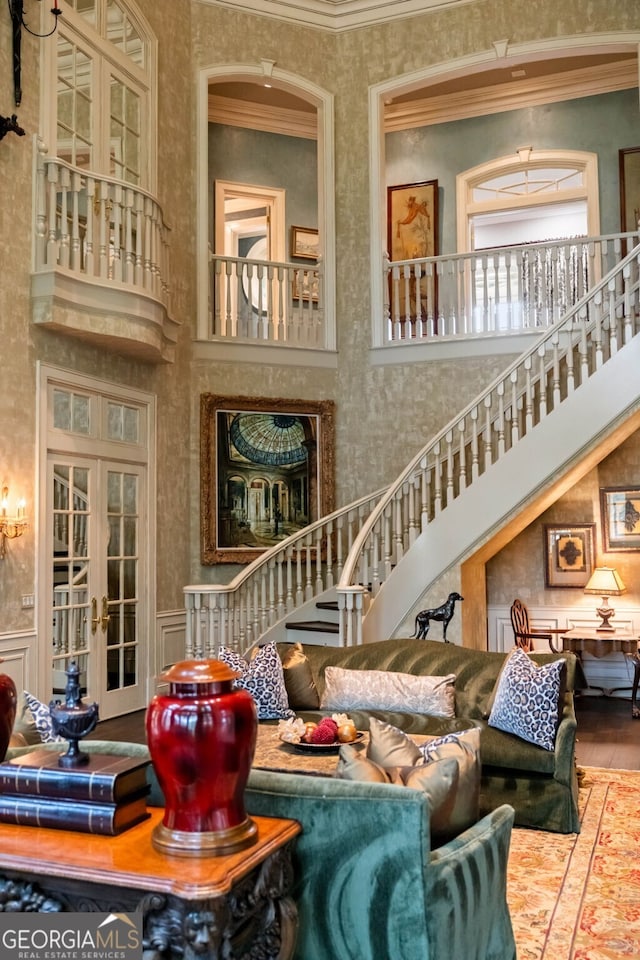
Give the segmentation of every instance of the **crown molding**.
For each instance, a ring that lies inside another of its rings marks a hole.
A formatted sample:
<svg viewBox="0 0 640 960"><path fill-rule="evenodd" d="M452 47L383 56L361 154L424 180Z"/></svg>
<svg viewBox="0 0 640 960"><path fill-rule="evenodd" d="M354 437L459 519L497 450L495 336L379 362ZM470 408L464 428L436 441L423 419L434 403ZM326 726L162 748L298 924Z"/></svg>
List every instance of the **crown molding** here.
<svg viewBox="0 0 640 960"><path fill-rule="evenodd" d="M396 0L392 3L387 0L287 0L206 0L195 0L201 4L243 11L309 27L314 27L337 33L363 27L420 15L437 10L466 5L476 0Z"/></svg>
<svg viewBox="0 0 640 960"><path fill-rule="evenodd" d="M614 64L607 64L555 74L529 80L518 80L496 86L479 87L472 90L387 105L385 111L384 132L394 132L451 121L574 99L637 87L638 81L636 58ZM295 110L209 94L208 100L208 122L309 139L317 139L317 121L315 113Z"/></svg>
<svg viewBox="0 0 640 960"><path fill-rule="evenodd" d="M209 94L208 101L208 119L210 123L216 123L296 137L317 140L317 117L315 112L299 111L288 108L282 108Z"/></svg>
<svg viewBox="0 0 640 960"><path fill-rule="evenodd" d="M634 59L615 64L607 64L555 74L529 80L520 80L498 85L477 88L460 92L394 104L385 105L384 132L393 132L445 122L574 99L637 87L638 83L638 61Z"/></svg>

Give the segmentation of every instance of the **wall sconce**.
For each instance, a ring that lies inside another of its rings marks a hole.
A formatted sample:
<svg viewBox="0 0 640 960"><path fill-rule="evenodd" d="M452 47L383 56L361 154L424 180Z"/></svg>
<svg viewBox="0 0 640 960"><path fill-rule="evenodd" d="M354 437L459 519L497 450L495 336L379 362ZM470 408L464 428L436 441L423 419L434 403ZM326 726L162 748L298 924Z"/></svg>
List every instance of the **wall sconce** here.
<svg viewBox="0 0 640 960"><path fill-rule="evenodd" d="M8 486L2 487L2 498L0 502L0 559L4 559L6 555L6 543L7 539L15 539L21 536L27 528L28 522L26 515L26 505L24 499L20 499L17 503L15 516L10 516L8 512Z"/></svg>
<svg viewBox="0 0 640 960"><path fill-rule="evenodd" d="M615 610L609 606L608 600L610 596L619 596L626 592L626 588L620 576L615 568L600 567L595 568L584 590L585 594L601 595L602 599L602 605L596 609L597 615L601 617L601 623L596 629L600 631L614 632L615 628L608 622L615 614Z"/></svg>

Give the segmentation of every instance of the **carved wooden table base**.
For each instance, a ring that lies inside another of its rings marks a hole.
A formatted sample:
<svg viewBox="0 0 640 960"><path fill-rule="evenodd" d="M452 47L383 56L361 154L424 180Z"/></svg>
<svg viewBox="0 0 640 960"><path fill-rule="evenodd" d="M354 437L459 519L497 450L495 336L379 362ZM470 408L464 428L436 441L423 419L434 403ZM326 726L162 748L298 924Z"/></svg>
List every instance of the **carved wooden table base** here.
<svg viewBox="0 0 640 960"><path fill-rule="evenodd" d="M295 821L255 817L259 839L254 846L229 856L198 858L168 857L152 849L150 835L163 811L151 810L151 819L118 836L112 837L0 824L0 911L143 912L143 960L289 960L294 951L298 913L289 895L293 879L291 848L300 827Z"/></svg>

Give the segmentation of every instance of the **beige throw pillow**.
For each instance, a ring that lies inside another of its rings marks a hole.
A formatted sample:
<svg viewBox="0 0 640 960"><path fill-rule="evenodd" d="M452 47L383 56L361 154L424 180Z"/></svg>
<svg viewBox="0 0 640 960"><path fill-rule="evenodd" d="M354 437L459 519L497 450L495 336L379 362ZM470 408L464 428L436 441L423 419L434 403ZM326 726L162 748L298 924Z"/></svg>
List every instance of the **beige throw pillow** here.
<svg viewBox="0 0 640 960"><path fill-rule="evenodd" d="M455 675L439 676L415 676L410 674L371 670L352 670L329 666L325 670L325 687L319 709L340 711L367 710L389 710L448 718L455 718Z"/></svg>
<svg viewBox="0 0 640 960"><path fill-rule="evenodd" d="M431 844L434 847L446 842L459 831L452 828L452 815L458 791L459 771L456 759L445 759L426 764L403 766L383 767L368 758L354 746L347 744L341 746L336 776L343 779L368 782L391 783L423 791L429 800Z"/></svg>
<svg viewBox="0 0 640 960"><path fill-rule="evenodd" d="M367 758L385 770L396 765L401 758L418 757L411 762L417 776L424 767L441 760L454 760L458 769L458 778L446 808L446 824L443 820L445 811L439 811L438 828L440 838L446 834L451 838L478 821L481 768L480 753L480 730L475 728L439 737L429 738L420 746L401 730L372 717L370 723Z"/></svg>

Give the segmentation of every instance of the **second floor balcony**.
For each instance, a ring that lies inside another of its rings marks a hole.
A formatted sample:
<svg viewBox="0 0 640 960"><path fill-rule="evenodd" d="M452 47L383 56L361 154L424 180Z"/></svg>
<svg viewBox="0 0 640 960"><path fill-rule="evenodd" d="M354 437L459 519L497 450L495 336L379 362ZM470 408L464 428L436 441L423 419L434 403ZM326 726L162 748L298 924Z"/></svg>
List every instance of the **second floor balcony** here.
<svg viewBox="0 0 640 960"><path fill-rule="evenodd" d="M627 254L638 241L638 233L620 233L604 236L584 237L479 250L473 252L393 262L385 258L378 268L382 280L383 302L374 309L373 347L385 349L391 363L425 357L425 349L466 349L470 351L520 352L524 344L554 324ZM258 345L323 352L332 349L336 338L324 305L326 295L322 260L310 267L294 263L209 255L208 328L199 338L213 344ZM356 278L363 288L370 283L371 274Z"/></svg>
<svg viewBox="0 0 640 960"><path fill-rule="evenodd" d="M34 323L154 362L172 360L178 327L171 314L170 291L171 256L170 232L157 199L140 188L86 171L47 155L41 140L36 145L36 155L32 299ZM517 353L569 310L638 243L638 231L495 248L394 262L386 257L351 279L365 295L368 289L382 293L372 304L372 346L377 362L401 362L468 353ZM336 352L335 290L330 288L322 259L307 263L252 259L208 254L207 285L196 341L202 356L221 354L235 362L277 360L290 364L335 365ZM346 280L338 273L337 286Z"/></svg>
<svg viewBox="0 0 640 960"><path fill-rule="evenodd" d="M177 335L177 324L171 315L169 230L157 199L148 192L128 183L95 174L48 155L40 140L36 145L34 229L35 238L31 294L34 322L52 330L153 362L172 361Z"/></svg>

